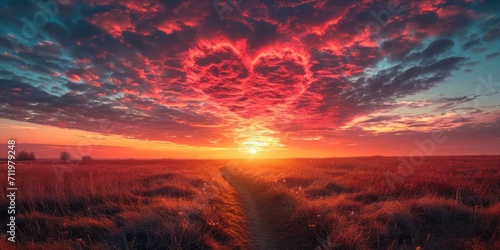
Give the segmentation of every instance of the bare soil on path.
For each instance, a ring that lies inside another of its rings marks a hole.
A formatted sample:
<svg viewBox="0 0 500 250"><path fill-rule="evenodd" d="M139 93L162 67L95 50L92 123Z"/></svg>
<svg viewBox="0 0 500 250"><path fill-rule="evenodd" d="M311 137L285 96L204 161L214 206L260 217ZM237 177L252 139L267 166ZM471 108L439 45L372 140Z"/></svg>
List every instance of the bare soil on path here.
<svg viewBox="0 0 500 250"><path fill-rule="evenodd" d="M296 201L286 193L271 188L269 183L265 183L238 169L233 167L225 166L219 169L223 177L235 190L247 216L254 248L267 250L278 249L319 249L318 246L317 234L312 232L305 221L296 216Z"/></svg>

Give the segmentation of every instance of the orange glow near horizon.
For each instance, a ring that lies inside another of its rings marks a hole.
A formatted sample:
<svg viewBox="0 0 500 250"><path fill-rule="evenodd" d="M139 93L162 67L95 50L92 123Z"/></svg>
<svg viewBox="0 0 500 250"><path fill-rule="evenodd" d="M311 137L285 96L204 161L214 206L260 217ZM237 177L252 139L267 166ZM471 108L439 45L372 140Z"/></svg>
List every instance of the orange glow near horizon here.
<svg viewBox="0 0 500 250"><path fill-rule="evenodd" d="M264 158L292 158L341 157L383 155L391 156L408 155L419 148L413 142L414 138L401 136L391 136L382 144L377 140L372 140L370 136L360 136L364 141L358 143L348 139L338 139L325 145L322 137L307 137L303 140L289 137L283 137L288 145L285 145L274 131L257 126L236 130L235 139L238 143L232 147L218 147L192 146L160 141L140 140L117 135L107 135L79 130L54 127L10 120L0 119L0 128L5 132L0 135L0 140L5 142L10 139L16 139L19 150L34 151L38 158L57 158L60 152L69 151L76 160L85 154L97 159L136 158L140 159L155 158L200 158L207 159ZM436 155L452 154L456 151L445 151L449 148L437 146ZM495 147L491 146L491 150L485 154L495 154ZM473 154L478 152L468 151L462 154ZM449 138L452 144L454 138Z"/></svg>
<svg viewBox="0 0 500 250"><path fill-rule="evenodd" d="M84 155L90 155L95 158L245 158L249 157L272 158L286 158L296 154L288 152L282 148L274 148L278 145L284 146L276 143L277 139L260 135L260 133L241 135L248 140L240 143L241 147L225 148L190 146L166 142L133 139L115 135L107 135L79 130L71 129L0 119L0 127L5 133L0 134L0 141L15 139L19 150L35 151L38 158L57 158L60 151L69 151L76 159Z"/></svg>

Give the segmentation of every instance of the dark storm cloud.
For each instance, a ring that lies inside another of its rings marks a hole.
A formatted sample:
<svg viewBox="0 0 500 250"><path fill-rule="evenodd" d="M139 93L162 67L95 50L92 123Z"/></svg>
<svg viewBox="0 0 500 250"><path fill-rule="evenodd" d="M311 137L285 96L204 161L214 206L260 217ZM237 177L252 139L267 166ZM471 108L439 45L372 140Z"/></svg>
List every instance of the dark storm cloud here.
<svg viewBox="0 0 500 250"><path fill-rule="evenodd" d="M463 44L462 47L463 50L467 50L474 47L481 45L481 39L477 38L478 39L474 39Z"/></svg>
<svg viewBox="0 0 500 250"><path fill-rule="evenodd" d="M404 59L409 60L414 60L421 57L420 53L416 53L409 55L410 52L420 47L421 45L419 41L408 39L404 36L400 36L391 40L387 40L382 43L381 48L384 52L388 54L388 59L396 61L400 61Z"/></svg>
<svg viewBox="0 0 500 250"><path fill-rule="evenodd" d="M461 96L459 97L448 97L440 98L432 100L430 100L437 103L456 104L457 104L469 102L477 98L479 96Z"/></svg>
<svg viewBox="0 0 500 250"><path fill-rule="evenodd" d="M486 34L484 34L483 39L487 41L491 42L500 38L500 27L496 27L498 28L495 28L488 30Z"/></svg>
<svg viewBox="0 0 500 250"><path fill-rule="evenodd" d="M446 51L452 48L454 44L453 40L447 39L439 39L441 40L436 40L430 43L426 49L422 52L422 55L428 57L433 57Z"/></svg>
<svg viewBox="0 0 500 250"><path fill-rule="evenodd" d="M252 49L257 49L278 39L278 34L276 30L276 26L272 24L264 22L256 22L256 23L252 25L252 35L248 37L247 41L247 45Z"/></svg>
<svg viewBox="0 0 500 250"><path fill-rule="evenodd" d="M436 24L439 19L439 16L434 12L423 12L425 13L418 14L414 16L409 18L408 21L417 27L423 29L432 27L432 25Z"/></svg>
<svg viewBox="0 0 500 250"><path fill-rule="evenodd" d="M499 17L495 17L488 20L484 23L483 28L484 33L482 39L486 41L491 42L496 40L500 38L500 19Z"/></svg>
<svg viewBox="0 0 500 250"><path fill-rule="evenodd" d="M379 123L381 122L400 118L400 116L378 116L376 117L375 117L362 121L361 124L368 123Z"/></svg>
<svg viewBox="0 0 500 250"><path fill-rule="evenodd" d="M493 59L499 56L500 56L500 52L494 52L496 53L491 53L486 55L486 58L489 59Z"/></svg>

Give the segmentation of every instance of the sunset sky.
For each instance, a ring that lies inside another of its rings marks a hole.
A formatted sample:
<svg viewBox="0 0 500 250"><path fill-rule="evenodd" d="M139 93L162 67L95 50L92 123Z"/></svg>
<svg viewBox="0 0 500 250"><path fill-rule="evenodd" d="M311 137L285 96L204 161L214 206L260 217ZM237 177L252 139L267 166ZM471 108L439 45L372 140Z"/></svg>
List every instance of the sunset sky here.
<svg viewBox="0 0 500 250"><path fill-rule="evenodd" d="M307 157L385 155L410 155L432 142L433 147L424 154L500 154L500 1L443 0L407 1L344 0L332 1L253 1L249 0L135 1L61 0L21 1L14 0L0 2L0 141L4 145L11 137L17 140L18 150L34 151L39 158L56 157L64 149L74 156L89 155L97 158L219 158L254 157ZM440 132L440 141L432 133Z"/></svg>

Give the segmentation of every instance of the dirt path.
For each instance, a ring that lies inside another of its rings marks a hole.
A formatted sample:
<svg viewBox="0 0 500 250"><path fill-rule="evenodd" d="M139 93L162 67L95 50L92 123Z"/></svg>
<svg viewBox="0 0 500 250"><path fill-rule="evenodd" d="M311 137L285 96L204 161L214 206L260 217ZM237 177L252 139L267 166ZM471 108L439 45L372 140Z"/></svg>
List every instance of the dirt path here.
<svg viewBox="0 0 500 250"><path fill-rule="evenodd" d="M243 206L248 218L253 244L256 249L263 249L267 250L278 249L315 249L317 242L315 236L310 234L307 229L307 223L299 218L295 218L293 213L296 207L296 201L285 193L274 190L270 188L269 183L265 183L254 178L231 167L222 167L220 171L225 180L234 188Z"/></svg>
<svg viewBox="0 0 500 250"><path fill-rule="evenodd" d="M232 174L226 169L221 169L221 173L226 181L235 189L238 194L239 198L242 203L247 214L248 219L250 223L251 230L251 234L254 242L255 247L258 249L277 249L276 244L272 238L272 234L265 227L260 214L256 205L254 194L249 190L247 185L238 181L234 174Z"/></svg>

